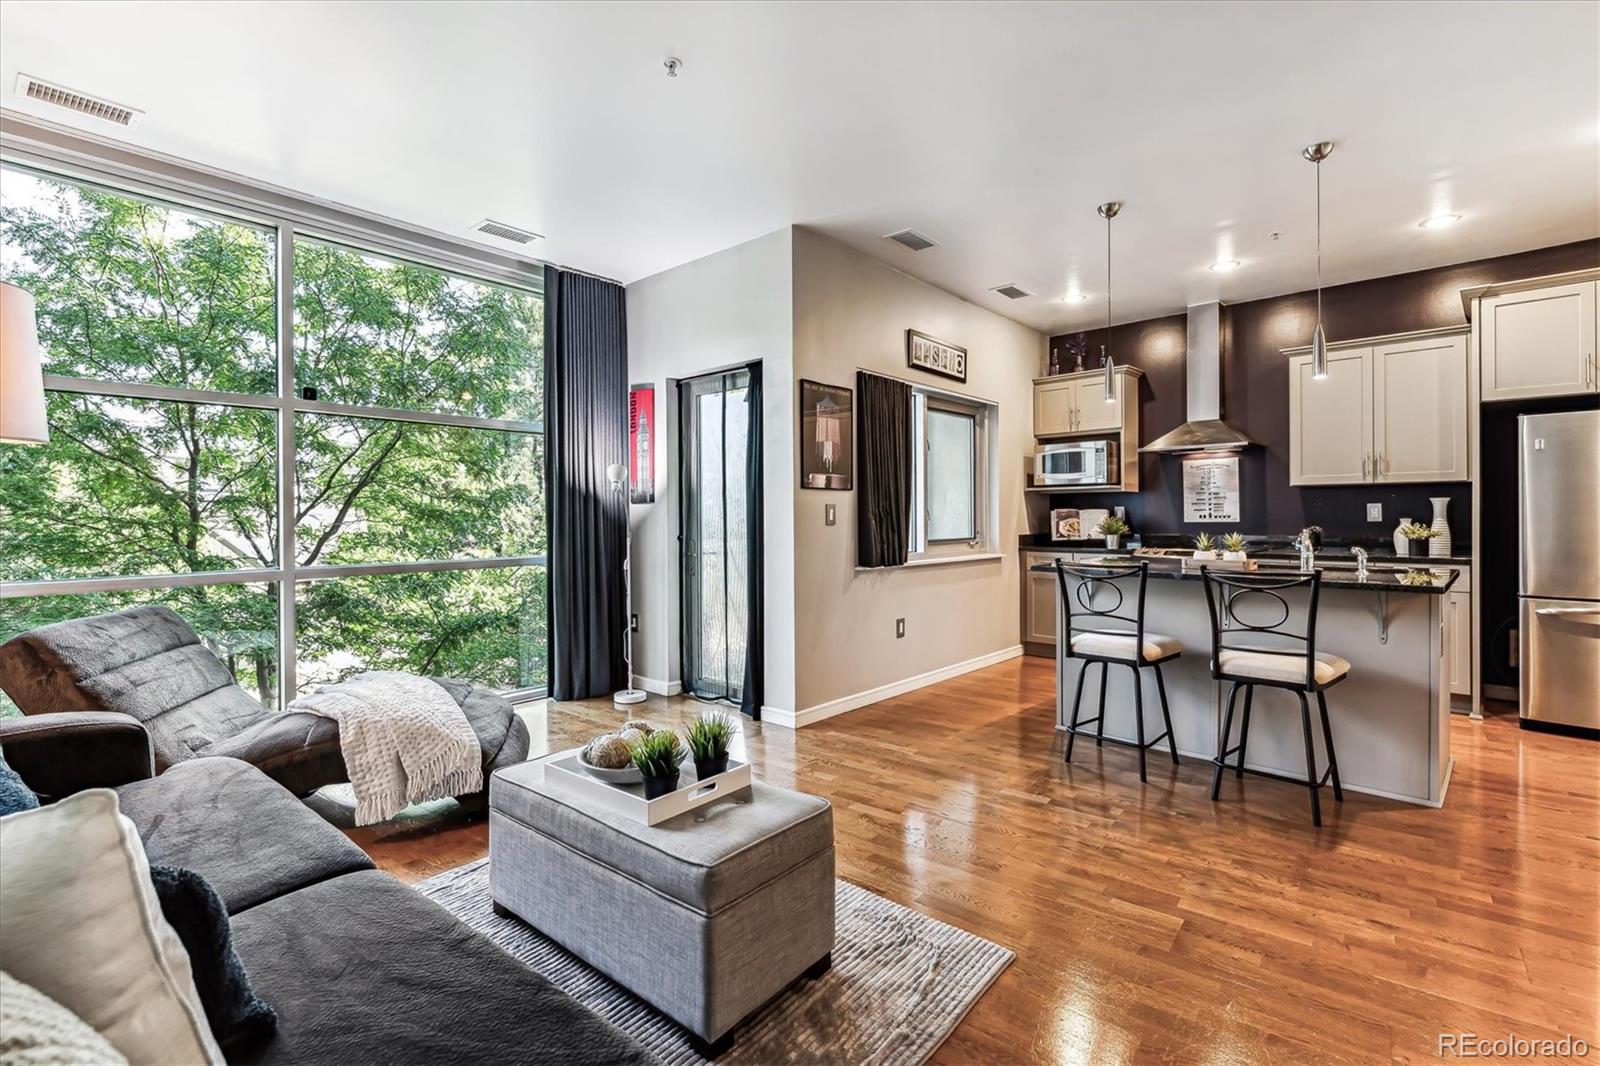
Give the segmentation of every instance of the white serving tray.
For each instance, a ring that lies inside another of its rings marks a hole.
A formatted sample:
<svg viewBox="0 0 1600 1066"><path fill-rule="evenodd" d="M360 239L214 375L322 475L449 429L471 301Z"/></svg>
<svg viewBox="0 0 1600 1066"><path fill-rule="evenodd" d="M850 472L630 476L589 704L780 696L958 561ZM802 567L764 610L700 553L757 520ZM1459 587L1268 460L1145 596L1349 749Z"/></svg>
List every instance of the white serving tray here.
<svg viewBox="0 0 1600 1066"><path fill-rule="evenodd" d="M600 780L587 772L579 760L580 747L552 754L543 759L546 781L594 806L620 814L646 825L654 825L732 795L751 786L751 773L749 764L730 759L728 771L703 780L695 778L692 760L685 763L680 772L680 789L655 799L645 800L643 784L613 784Z"/></svg>

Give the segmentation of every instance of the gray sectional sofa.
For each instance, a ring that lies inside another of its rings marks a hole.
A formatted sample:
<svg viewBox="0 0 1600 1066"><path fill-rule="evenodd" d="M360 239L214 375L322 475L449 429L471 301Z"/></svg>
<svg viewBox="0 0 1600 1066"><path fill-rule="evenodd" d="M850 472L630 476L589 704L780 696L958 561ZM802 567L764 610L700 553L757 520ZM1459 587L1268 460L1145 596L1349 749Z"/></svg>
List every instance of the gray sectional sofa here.
<svg viewBox="0 0 1600 1066"><path fill-rule="evenodd" d="M258 994L275 1008L280 1022L275 1040L246 1062L346 1066L364 1063L406 1064L479 1063L644 1064L656 1061L635 1042L439 907L375 868L363 851L257 768L234 758L204 757L186 760L156 777L152 747L145 727L129 716L106 712L71 712L0 720L0 751L25 782L50 800L87 787L115 786L122 810L137 827L151 862L197 870L218 891L230 914L235 944Z"/></svg>

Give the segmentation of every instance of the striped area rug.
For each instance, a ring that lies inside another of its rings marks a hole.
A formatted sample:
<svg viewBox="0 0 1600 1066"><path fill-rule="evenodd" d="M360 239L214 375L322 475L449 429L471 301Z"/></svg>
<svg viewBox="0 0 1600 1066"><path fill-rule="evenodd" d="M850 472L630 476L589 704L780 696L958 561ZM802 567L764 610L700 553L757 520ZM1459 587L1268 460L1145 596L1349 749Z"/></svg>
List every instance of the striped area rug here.
<svg viewBox="0 0 1600 1066"><path fill-rule="evenodd" d="M909 909L840 879L835 884L837 908L832 970L819 981L802 981L740 1028L735 1045L718 1064L869 1063L885 1066L915 1066L928 1060L1015 955L1002 946ZM488 891L488 863L485 858L422 881L417 889L638 1041L670 1066L705 1062L691 1048L683 1030L606 977L519 920L494 915Z"/></svg>

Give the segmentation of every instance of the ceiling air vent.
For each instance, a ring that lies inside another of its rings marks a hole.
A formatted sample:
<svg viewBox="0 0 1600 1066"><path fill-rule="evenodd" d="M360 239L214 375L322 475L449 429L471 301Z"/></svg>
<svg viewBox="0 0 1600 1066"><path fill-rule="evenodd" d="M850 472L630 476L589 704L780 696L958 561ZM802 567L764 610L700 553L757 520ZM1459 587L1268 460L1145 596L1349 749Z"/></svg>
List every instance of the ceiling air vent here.
<svg viewBox="0 0 1600 1066"><path fill-rule="evenodd" d="M542 239L542 235L489 219L485 219L473 227L475 232L520 245L525 246L537 240Z"/></svg>
<svg viewBox="0 0 1600 1066"><path fill-rule="evenodd" d="M912 229L905 229L884 236L893 241L915 252L938 246L938 242Z"/></svg>
<svg viewBox="0 0 1600 1066"><path fill-rule="evenodd" d="M43 103L62 108L125 128L136 128L145 115L143 111L38 79L25 74L19 74L16 85L17 95Z"/></svg>
<svg viewBox="0 0 1600 1066"><path fill-rule="evenodd" d="M989 290L1013 300L1024 298L1034 295L1029 291L1024 289L1014 284L1007 284L995 287Z"/></svg>

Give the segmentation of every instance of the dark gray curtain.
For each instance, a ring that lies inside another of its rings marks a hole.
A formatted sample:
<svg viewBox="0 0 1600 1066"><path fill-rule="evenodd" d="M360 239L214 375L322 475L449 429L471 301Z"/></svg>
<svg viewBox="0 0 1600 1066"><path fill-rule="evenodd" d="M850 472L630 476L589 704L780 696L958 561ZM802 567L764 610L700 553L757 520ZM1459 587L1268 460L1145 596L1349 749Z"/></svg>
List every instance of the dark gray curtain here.
<svg viewBox="0 0 1600 1066"><path fill-rule="evenodd" d="M624 686L625 603L622 570L626 539L627 501L608 486L607 466L627 459L627 367L624 289L617 284L548 266L544 276L545 298L545 478L549 556L547 608L550 695L559 701L605 695Z"/></svg>
<svg viewBox="0 0 1600 1066"><path fill-rule="evenodd" d="M750 383L747 393L749 438L747 446L745 472L747 547L747 609L746 662L742 690L741 713L755 719L760 719L764 693L764 555L763 542L764 534L762 384L762 365L756 362L749 367Z"/></svg>
<svg viewBox="0 0 1600 1066"><path fill-rule="evenodd" d="M858 567L884 567L905 564L909 552L912 461L912 388L902 381L859 371L856 378L857 446L857 515Z"/></svg>

